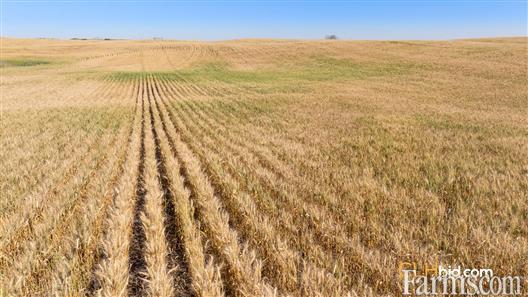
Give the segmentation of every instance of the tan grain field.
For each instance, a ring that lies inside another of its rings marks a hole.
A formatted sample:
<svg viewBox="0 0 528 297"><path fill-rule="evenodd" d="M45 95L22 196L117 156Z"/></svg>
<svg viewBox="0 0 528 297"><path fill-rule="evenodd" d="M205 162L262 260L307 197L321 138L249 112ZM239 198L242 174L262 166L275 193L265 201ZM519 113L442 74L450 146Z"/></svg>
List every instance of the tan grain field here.
<svg viewBox="0 0 528 297"><path fill-rule="evenodd" d="M243 40L226 42L45 40L3 39L1 68L0 273L0 296L401 296L400 265L402 261L435 261L440 255L468 267L487 267L497 274L528 276L528 64L526 37L445 41L319 41Z"/></svg>

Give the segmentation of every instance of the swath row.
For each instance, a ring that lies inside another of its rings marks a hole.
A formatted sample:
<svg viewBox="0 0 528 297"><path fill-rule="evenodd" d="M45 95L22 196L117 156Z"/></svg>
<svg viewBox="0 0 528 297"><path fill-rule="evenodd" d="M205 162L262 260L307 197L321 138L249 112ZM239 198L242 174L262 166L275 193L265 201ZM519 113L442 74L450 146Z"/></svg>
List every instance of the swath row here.
<svg viewBox="0 0 528 297"><path fill-rule="evenodd" d="M140 87L137 95L141 105L135 130L138 151L131 161L130 177L136 183L124 185L133 199L123 200L124 205L117 204L113 207L127 211L116 211L116 217L109 217L110 225L122 220L122 225L114 228L122 230L107 239L107 255L100 265L98 275L101 294L109 296L125 291L132 295L172 295L176 292L181 295L227 295L231 296L288 294L299 295L320 293L323 284L329 294L344 289L348 281L332 272L323 250L309 249L308 257L299 251L305 249L304 243L313 244L315 239L301 232L296 238L291 236L295 227L286 225L282 228L269 218L277 219L277 213L266 211L266 204L272 205L276 204L269 195L255 198L246 191L247 184L241 183L233 167L223 168L220 152L215 148L214 143L226 143L221 139L213 138L209 121L203 116L197 120L188 118L195 110L180 110L172 100L178 100L178 88L170 82L152 75L145 75L140 80ZM239 146L229 148L240 154L248 151ZM309 280L324 278L323 283L314 283ZM279 217L279 222L285 222L292 217ZM204 145L199 145L195 137L199 137ZM130 234L129 240L121 234Z"/></svg>
<svg viewBox="0 0 528 297"><path fill-rule="evenodd" d="M152 87L152 77L142 77L138 98L141 104L134 125L134 133L129 161L116 198L108 219L108 232L103 245L105 255L98 266L96 276L99 287L96 293L106 296L119 295L126 291L131 295L171 296L176 291L181 294L206 296L211 294L222 295L224 290L230 295L271 294L275 291L263 282L260 276L260 264L244 246L240 246L237 234L229 227L227 215L221 211L220 203L207 179L201 171L200 165L183 142L172 139L178 135L167 135L167 130L160 129L161 118L152 104L157 98ZM201 230L213 243L210 249L220 265L213 264L208 249L204 248L199 235ZM179 243L173 238L179 238L183 243ZM199 231L195 220L199 221ZM174 168L181 168L177 173ZM169 126L162 122L163 127Z"/></svg>

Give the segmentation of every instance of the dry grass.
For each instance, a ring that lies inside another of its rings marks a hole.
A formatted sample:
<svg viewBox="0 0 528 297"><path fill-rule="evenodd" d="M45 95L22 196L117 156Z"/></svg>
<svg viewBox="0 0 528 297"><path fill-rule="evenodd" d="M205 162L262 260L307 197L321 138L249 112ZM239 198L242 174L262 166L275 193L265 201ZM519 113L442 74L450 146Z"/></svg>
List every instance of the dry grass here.
<svg viewBox="0 0 528 297"><path fill-rule="evenodd" d="M244 40L229 42L3 40L1 149L0 198L0 296L397 296L401 294L398 266L401 260L435 261L439 255L467 267L486 267L501 275L528 275L528 105L526 38L508 38L447 41L302 41Z"/></svg>

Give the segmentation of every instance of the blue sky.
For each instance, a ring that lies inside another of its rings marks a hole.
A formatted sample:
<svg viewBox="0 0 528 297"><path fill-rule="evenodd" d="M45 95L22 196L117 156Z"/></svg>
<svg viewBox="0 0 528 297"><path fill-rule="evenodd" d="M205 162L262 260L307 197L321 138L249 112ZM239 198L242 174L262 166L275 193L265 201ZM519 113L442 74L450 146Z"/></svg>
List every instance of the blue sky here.
<svg viewBox="0 0 528 297"><path fill-rule="evenodd" d="M3 35L10 37L51 37L60 38L87 37L145 39L151 38L212 40L246 38L284 38L317 39L329 34L335 34L343 39L448 39L472 37L527 36L527 1L485 0L441 0L405 1L391 0L373 1L351 0L323 1L279 0L204 0L198 1L162 0L153 1L123 0L58 0L52 1L2 0Z"/></svg>

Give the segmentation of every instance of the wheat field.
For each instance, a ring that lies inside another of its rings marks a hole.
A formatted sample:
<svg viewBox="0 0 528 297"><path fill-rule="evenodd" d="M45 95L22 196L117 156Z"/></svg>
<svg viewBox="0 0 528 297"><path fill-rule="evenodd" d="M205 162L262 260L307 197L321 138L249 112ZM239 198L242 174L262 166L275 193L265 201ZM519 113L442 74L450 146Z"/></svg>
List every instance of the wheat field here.
<svg viewBox="0 0 528 297"><path fill-rule="evenodd" d="M97 40L48 40L3 38L2 43L0 213L0 296L401 296L398 266L405 259L428 261L445 254L466 266L488 267L503 275L528 275L528 61L526 37L443 41L345 41L245 40L217 42Z"/></svg>

